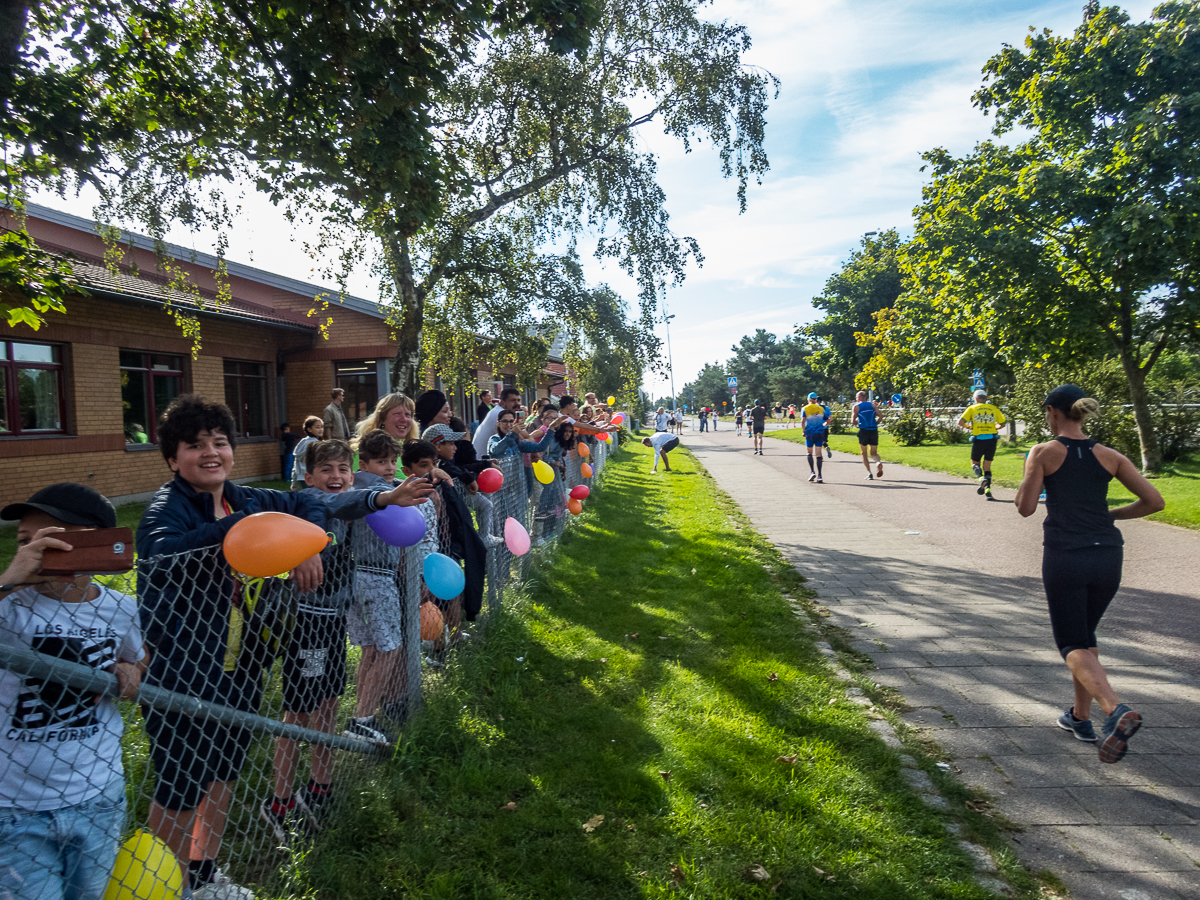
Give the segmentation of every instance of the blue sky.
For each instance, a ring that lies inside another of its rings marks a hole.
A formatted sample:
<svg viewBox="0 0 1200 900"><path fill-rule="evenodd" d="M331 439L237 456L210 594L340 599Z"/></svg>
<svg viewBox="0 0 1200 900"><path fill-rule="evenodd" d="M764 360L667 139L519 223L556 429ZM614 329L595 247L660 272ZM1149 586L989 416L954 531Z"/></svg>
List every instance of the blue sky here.
<svg viewBox="0 0 1200 900"><path fill-rule="evenodd" d="M761 326L781 336L816 317L810 302L865 232L895 227L907 234L923 181L920 152L940 145L961 153L989 135L990 121L969 103L985 61L1005 43L1021 45L1030 25L1068 34L1080 23L1083 0L714 0L707 16L745 23L755 43L746 61L772 71L783 84L769 111L767 144L772 166L763 183L750 188L748 213L737 214L736 184L721 179L716 155L702 148L686 155L679 144L651 132L639 138L660 156L660 174L675 232L697 238L707 261L668 296L676 389L692 378L705 362L725 361L735 340ZM302 245L303 237L263 198L247 192L229 251L230 258L298 278L320 280ZM588 265L589 279L608 282L632 298L635 288L617 268ZM91 202L39 196L38 201L90 217ZM172 232L171 241L212 252L212 236ZM353 293L371 297L371 281L363 271L350 282ZM1124 6L1136 20L1146 18L1155 4L1142 0ZM665 376L649 375L646 389L656 394L669 393Z"/></svg>

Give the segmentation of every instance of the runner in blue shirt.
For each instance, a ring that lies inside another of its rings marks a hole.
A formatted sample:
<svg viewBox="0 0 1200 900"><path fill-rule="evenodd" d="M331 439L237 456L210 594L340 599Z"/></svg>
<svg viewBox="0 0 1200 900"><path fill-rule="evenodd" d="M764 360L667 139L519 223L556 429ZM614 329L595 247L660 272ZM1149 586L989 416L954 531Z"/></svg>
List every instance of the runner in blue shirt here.
<svg viewBox="0 0 1200 900"><path fill-rule="evenodd" d="M823 482L822 469L824 458L822 451L827 421L825 408L817 402L819 396L815 392L808 394L808 404L803 407L802 415L810 474L809 481ZM814 447L815 451L815 467L814 471Z"/></svg>
<svg viewBox="0 0 1200 900"><path fill-rule="evenodd" d="M852 413L851 426L858 426L858 439L863 463L867 470L867 480L872 480L876 477L883 478L883 465L878 452L878 420L879 406L877 402L867 400L867 391L858 391ZM871 459L876 463L877 468L875 474L871 473L871 463L868 459L868 447Z"/></svg>

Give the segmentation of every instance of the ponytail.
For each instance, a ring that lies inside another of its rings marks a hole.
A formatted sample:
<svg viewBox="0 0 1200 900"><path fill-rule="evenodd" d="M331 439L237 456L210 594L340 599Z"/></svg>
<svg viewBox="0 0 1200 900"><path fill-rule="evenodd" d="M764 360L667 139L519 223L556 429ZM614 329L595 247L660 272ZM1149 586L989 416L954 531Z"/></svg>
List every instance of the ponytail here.
<svg viewBox="0 0 1200 900"><path fill-rule="evenodd" d="M1077 400L1073 403L1070 411L1067 415L1070 420L1080 422L1084 421L1085 419L1098 413L1100 409L1098 402L1094 399L1089 397L1084 397Z"/></svg>

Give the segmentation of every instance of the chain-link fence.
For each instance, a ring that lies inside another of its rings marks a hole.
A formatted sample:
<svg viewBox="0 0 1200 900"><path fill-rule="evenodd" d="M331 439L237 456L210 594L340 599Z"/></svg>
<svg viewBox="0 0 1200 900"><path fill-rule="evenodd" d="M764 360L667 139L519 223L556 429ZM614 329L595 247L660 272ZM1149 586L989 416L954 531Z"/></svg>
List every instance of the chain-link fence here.
<svg viewBox="0 0 1200 900"><path fill-rule="evenodd" d="M325 580L318 590L302 594L285 578L247 579L229 570L220 545L138 560L135 572L23 588L0 598L0 898L88 898L117 900L180 897L189 878L196 900L286 893L289 871L342 801L356 796L356 785L393 746L406 721L420 710L423 683L438 678L464 641L478 641L503 612L506 588L525 575L529 554L514 554L504 536L510 518L529 534L534 553L545 553L566 526L569 489L584 483L594 488L616 443L587 438L588 457L570 450L548 485L529 477L521 455L499 460L504 486L490 496L444 486L436 504L422 505L426 537L405 549L384 544L360 519L322 553ZM451 558L464 576L462 592L449 598L427 563L434 553ZM132 701L118 696L139 673L142 681Z"/></svg>

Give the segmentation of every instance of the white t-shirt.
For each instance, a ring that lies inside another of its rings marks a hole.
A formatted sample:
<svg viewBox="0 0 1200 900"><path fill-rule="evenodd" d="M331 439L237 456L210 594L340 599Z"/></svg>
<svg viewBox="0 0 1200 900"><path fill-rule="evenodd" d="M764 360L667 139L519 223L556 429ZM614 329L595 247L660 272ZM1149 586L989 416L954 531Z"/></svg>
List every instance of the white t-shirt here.
<svg viewBox="0 0 1200 900"><path fill-rule="evenodd" d="M650 438L651 446L656 452L660 452L663 446L669 442L674 440L678 440L678 437L668 432L655 433Z"/></svg>
<svg viewBox="0 0 1200 900"><path fill-rule="evenodd" d="M655 426L658 431L663 431L667 428L668 422L668 416L665 412L657 414L656 413Z"/></svg>
<svg viewBox="0 0 1200 900"><path fill-rule="evenodd" d="M96 700L95 694L19 675L0 668L0 791L0 806L39 812L83 804L98 795L112 780L123 777L120 741L124 725L115 699ZM135 598L98 586L101 595L93 602L64 603L25 588L0 600L0 643L107 670L115 661L137 662L144 654Z"/></svg>
<svg viewBox="0 0 1200 900"><path fill-rule="evenodd" d="M473 445L479 458L486 456L488 440L494 435L498 433L497 422L500 413L504 408L498 405L492 408L486 417L475 430L472 440Z"/></svg>

